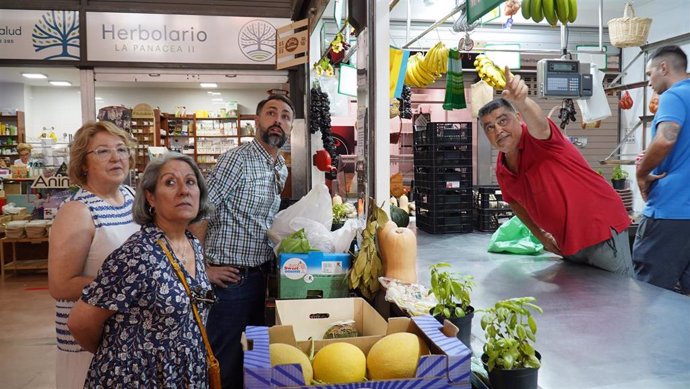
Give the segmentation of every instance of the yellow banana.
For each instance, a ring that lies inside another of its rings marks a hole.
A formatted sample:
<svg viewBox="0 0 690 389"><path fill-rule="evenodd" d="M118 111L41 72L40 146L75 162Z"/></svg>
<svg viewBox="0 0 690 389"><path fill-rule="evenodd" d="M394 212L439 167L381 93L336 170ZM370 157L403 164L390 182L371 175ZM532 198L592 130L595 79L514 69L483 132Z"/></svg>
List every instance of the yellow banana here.
<svg viewBox="0 0 690 389"><path fill-rule="evenodd" d="M569 0L569 8L568 21L571 23L575 22L575 21L577 17L577 0Z"/></svg>
<svg viewBox="0 0 690 389"><path fill-rule="evenodd" d="M569 6L568 0L556 0L556 13L558 17L562 24L568 24Z"/></svg>
<svg viewBox="0 0 690 389"><path fill-rule="evenodd" d="M556 15L555 4L555 0L542 0L543 12L545 18L550 25L555 27L557 25L558 19Z"/></svg>

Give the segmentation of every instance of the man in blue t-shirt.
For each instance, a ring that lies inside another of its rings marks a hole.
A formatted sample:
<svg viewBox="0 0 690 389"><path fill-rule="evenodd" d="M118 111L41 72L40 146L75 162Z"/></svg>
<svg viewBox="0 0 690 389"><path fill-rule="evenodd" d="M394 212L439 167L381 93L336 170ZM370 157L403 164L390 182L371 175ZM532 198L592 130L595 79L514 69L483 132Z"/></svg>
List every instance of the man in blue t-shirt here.
<svg viewBox="0 0 690 389"><path fill-rule="evenodd" d="M690 191L687 186L690 181L690 80L687 76L687 55L677 46L663 46L652 53L646 67L650 87L659 95L659 107L652 124L652 141L637 167L637 181L643 199L647 202L638 230L633 249L633 260L637 279L671 290L678 288L685 294L690 294L690 217Z"/></svg>

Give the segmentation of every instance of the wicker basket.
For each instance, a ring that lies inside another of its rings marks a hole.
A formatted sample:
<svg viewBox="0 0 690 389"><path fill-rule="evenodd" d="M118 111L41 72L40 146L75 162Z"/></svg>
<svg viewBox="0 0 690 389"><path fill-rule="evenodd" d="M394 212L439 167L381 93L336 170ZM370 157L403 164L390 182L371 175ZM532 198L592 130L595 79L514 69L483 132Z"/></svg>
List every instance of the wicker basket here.
<svg viewBox="0 0 690 389"><path fill-rule="evenodd" d="M647 40L652 19L636 17L631 3L626 3L623 17L611 19L608 24L610 40L613 46L621 48L637 46L644 44Z"/></svg>

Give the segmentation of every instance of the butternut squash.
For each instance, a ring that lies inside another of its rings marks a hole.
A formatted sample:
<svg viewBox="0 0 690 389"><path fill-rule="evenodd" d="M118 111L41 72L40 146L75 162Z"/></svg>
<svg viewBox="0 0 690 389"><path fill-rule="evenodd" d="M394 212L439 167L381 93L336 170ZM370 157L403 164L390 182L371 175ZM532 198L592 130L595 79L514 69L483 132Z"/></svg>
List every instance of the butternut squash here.
<svg viewBox="0 0 690 389"><path fill-rule="evenodd" d="M382 243L384 233L386 235L388 231L394 229L398 227L396 223L390 220L381 226L381 224L377 229L376 238L378 249L379 255L382 260L382 268L385 275L386 268L385 259L386 255L384 251L385 249Z"/></svg>
<svg viewBox="0 0 690 389"><path fill-rule="evenodd" d="M404 282L417 283L416 254L417 244L415 234L409 228L400 227L390 228L388 222L384 227L379 235L379 246L383 264L384 276L390 278L399 280Z"/></svg>

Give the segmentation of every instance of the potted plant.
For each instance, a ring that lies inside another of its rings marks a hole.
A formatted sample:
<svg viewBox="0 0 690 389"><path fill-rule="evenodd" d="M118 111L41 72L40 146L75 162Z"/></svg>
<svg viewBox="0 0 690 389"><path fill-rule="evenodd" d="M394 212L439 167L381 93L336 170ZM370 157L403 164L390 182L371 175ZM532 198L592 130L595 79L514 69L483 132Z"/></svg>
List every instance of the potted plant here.
<svg viewBox="0 0 690 389"><path fill-rule="evenodd" d="M471 305L470 293L474 284L472 276L467 275L463 276L444 269L451 266L444 262L431 265L431 289L428 293L433 293L437 300L437 305L429 311L441 324L446 318L459 328L457 337L470 349L471 323L474 314L474 309Z"/></svg>
<svg viewBox="0 0 690 389"><path fill-rule="evenodd" d="M347 203L333 203L332 208L333 215L332 228L332 232L342 227L347 219L356 217L356 210L353 204Z"/></svg>
<svg viewBox="0 0 690 389"><path fill-rule="evenodd" d="M499 301L493 307L483 310L481 326L485 333L486 342L483 349L482 360L489 374L489 380L493 389L509 388L514 389L536 389L541 356L534 348L534 343L536 339L537 326L531 311L542 313L542 309L534 303L536 299L532 297L522 297Z"/></svg>
<svg viewBox="0 0 690 389"><path fill-rule="evenodd" d="M628 176L628 172L623 170L620 165L616 165L612 171L611 181L614 189L620 190L625 189L626 180Z"/></svg>

